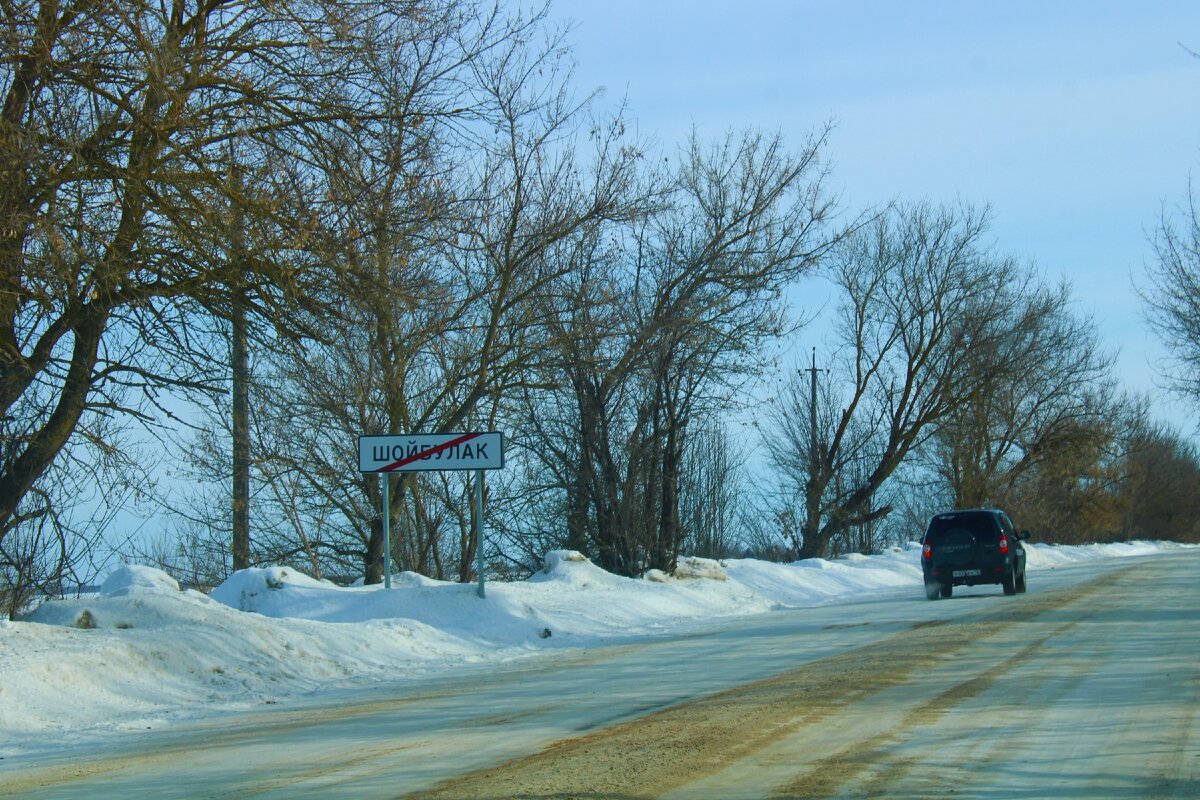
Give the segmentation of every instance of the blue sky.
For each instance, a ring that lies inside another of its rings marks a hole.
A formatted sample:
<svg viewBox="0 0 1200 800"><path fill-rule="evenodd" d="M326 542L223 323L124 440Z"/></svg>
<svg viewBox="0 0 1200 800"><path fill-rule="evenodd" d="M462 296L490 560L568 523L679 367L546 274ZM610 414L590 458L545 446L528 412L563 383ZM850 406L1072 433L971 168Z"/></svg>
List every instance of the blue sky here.
<svg viewBox="0 0 1200 800"><path fill-rule="evenodd" d="M1154 365L1165 353L1145 328L1133 287L1153 253L1147 240L1163 211L1179 205L1190 175L1200 176L1200 63L1185 47L1200 52L1200 2L987 2L936 0L820 2L680 0L554 0L552 20L575 25L569 37L577 62L578 90L605 87L605 105L627 98L630 118L640 134L673 148L695 125L702 137L717 137L730 128L753 126L780 132L797 143L828 119L835 124L828 153L834 164L831 185L849 212L898 197L991 204L994 212L993 232L999 250L1032 261L1049 279L1069 278L1081 312L1093 315L1108 345L1120 348L1119 373L1130 390L1151 392L1157 414L1190 429L1199 415L1169 400L1157 385Z"/></svg>

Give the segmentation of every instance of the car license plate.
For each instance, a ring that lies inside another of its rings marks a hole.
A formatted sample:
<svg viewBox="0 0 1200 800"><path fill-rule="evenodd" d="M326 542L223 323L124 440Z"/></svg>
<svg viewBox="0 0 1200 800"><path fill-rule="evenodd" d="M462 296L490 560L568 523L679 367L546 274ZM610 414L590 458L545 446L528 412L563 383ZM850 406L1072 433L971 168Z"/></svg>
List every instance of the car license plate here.
<svg viewBox="0 0 1200 800"><path fill-rule="evenodd" d="M972 577L981 575L981 569L972 569L970 570L961 570L953 571L952 576L956 578L963 577Z"/></svg>

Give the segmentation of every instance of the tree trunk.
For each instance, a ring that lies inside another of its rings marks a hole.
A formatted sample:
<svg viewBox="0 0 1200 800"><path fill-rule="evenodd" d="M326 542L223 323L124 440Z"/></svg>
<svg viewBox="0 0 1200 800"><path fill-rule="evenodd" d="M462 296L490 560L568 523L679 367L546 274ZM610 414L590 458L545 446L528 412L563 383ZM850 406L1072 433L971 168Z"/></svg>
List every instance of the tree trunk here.
<svg viewBox="0 0 1200 800"><path fill-rule="evenodd" d="M83 312L81 321L74 327L74 342L69 369L59 396L59 402L45 424L15 460L5 465L0 473L0 542L16 514L19 504L50 465L72 435L83 413L92 384L99 345L108 320L108 311L91 307Z"/></svg>
<svg viewBox="0 0 1200 800"><path fill-rule="evenodd" d="M659 527L654 562L650 566L669 573L675 570L682 543L679 516L679 496L678 485L680 453L677 445L678 437L675 421L669 420L663 455L661 477Z"/></svg>
<svg viewBox="0 0 1200 800"><path fill-rule="evenodd" d="M797 550L797 559L805 559L824 556L829 537L822 532L821 519L821 500L828 482L821 476L811 474L805 486L805 516L801 531L801 541Z"/></svg>
<svg viewBox="0 0 1200 800"><path fill-rule="evenodd" d="M364 555L364 584L370 585L382 583L384 578L383 555L384 550L382 513L374 515L372 520L371 529Z"/></svg>
<svg viewBox="0 0 1200 800"><path fill-rule="evenodd" d="M583 453L582 446L579 459L580 463L572 477L572 484L568 490L567 529L566 548L583 553L587 551L588 538L587 533L587 511L589 503L589 495L587 483L583 473L582 464L587 455Z"/></svg>

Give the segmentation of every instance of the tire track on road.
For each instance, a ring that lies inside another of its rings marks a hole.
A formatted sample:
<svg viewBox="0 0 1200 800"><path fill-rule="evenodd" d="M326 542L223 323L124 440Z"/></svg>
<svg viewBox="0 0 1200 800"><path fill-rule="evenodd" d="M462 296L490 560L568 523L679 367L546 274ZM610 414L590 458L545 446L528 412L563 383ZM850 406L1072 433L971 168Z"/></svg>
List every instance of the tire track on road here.
<svg viewBox="0 0 1200 800"><path fill-rule="evenodd" d="M1036 596L1025 595L940 625L919 624L906 632L754 683L727 690L579 737L562 740L537 753L466 774L428 790L406 796L414 800L445 800L475 798L654 798L720 771L806 729L816 731L815 744L820 747L820 725L876 694L908 682L915 671L931 669L977 642L1083 599L1105 586L1100 580ZM861 772L853 758L873 752L885 739L850 752L830 754L797 766L810 782L816 780L826 793ZM989 686L986 676L978 676L940 694L907 717L910 728L925 714L960 703ZM797 782L787 784L794 797L824 796L806 789ZM1058 632L1060 625L1038 639L1039 644ZM1017 602L1023 617L1008 618Z"/></svg>
<svg viewBox="0 0 1200 800"><path fill-rule="evenodd" d="M878 773L869 779L861 793L865 797L876 797L907 775L916 765L910 761L892 756L892 746L919 728L936 724L939 718L971 699L985 692L1005 677L1008 670L1030 658L1050 640L1062 635L1093 614L1087 614L1080 618L1063 624L1021 648L1018 652L996 665L987 667L986 671L948 689L908 711L899 724L820 761L811 769L768 796L774 800L800 800L829 797L836 789L868 772Z"/></svg>

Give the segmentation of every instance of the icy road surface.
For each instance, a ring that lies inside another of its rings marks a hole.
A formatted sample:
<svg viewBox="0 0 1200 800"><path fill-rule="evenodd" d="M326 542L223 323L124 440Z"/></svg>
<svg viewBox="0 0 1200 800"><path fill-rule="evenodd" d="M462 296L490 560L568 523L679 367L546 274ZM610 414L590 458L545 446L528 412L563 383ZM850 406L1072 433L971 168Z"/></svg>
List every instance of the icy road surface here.
<svg viewBox="0 0 1200 800"><path fill-rule="evenodd" d="M1200 786L1200 553L1193 551L1031 573L1029 594L1005 598L997 586L957 590L954 599L929 602L917 591L877 596L869 601L744 618L704 634L571 653L549 661L450 675L446 679L369 695L347 693L310 708L214 720L139 739L138 744L8 760L0 765L0 798L242 798L806 798L810 797L1107 798L1198 798Z"/></svg>

